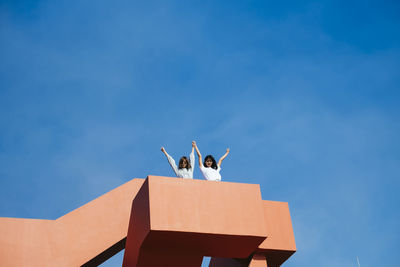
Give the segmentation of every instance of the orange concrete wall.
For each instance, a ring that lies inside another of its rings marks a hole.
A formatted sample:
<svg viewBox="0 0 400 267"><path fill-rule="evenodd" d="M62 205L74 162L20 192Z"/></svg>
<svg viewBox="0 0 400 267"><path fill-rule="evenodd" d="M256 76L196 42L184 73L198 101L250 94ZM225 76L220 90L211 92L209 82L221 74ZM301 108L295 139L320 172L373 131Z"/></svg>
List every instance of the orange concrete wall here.
<svg viewBox="0 0 400 267"><path fill-rule="evenodd" d="M212 258L210 262L210 267L221 267L258 266L266 266L268 263L268 267L278 267L290 257L296 250L296 248L291 219L289 211L288 203L284 202L270 201L262 201L265 219L265 227L268 237L261 243L256 251L256 254L252 258L244 259Z"/></svg>
<svg viewBox="0 0 400 267"><path fill-rule="evenodd" d="M49 230L54 223L54 221L46 220L24 219L12 218L0 218L0 266L49 266L49 263L53 260L53 255L51 245L47 238Z"/></svg>
<svg viewBox="0 0 400 267"><path fill-rule="evenodd" d="M249 267L267 267L267 260L265 256L260 254L254 254L250 262Z"/></svg>
<svg viewBox="0 0 400 267"><path fill-rule="evenodd" d="M165 258L155 255L154 249L162 251L168 248L172 255L172 249L178 253L174 260L178 260L184 250L186 255L192 254L194 263L204 255L226 257L248 257L266 237L263 205L259 185L184 179L149 176L143 185L134 201L132 211L123 266L176 266L173 262L167 263ZM150 247L153 251L151 258L145 258L146 246ZM151 265L149 261L155 258L162 260Z"/></svg>
<svg viewBox="0 0 400 267"><path fill-rule="evenodd" d="M165 179L164 177L152 176L148 176L150 196L151 230L168 231L191 232L214 234L236 235L259 236L266 237L266 232L263 211L263 206L260 189L259 185L255 184L220 182L174 178Z"/></svg>
<svg viewBox="0 0 400 267"><path fill-rule="evenodd" d="M259 246L259 252L263 252L267 251L271 249L275 250L279 250L296 251L296 247L293 230L289 209L287 202L269 201L264 200L263 205L265 220L265 226L267 230L268 234L268 238Z"/></svg>
<svg viewBox="0 0 400 267"><path fill-rule="evenodd" d="M0 218L0 266L80 266L91 260L120 241L120 250L124 248L123 242L126 237L132 200L145 179L134 179L129 182L117 188L56 220L42 220L7 218Z"/></svg>
<svg viewBox="0 0 400 267"><path fill-rule="evenodd" d="M90 266L97 265L114 255L125 247L125 239L139 240L134 248L126 246L125 258L130 257L130 253L136 249L137 257L142 257L141 266L156 266L155 255L160 255L173 266L200 266L202 256L231 257L246 257L254 252L266 257L269 267L277 267L294 253L296 249L288 205L284 202L262 201L259 186L255 185L197 180L185 180L177 178L149 176L144 187L145 179L134 179L79 208L55 220L46 220L7 218L0 218L0 266ZM128 234L128 227L137 230L134 235ZM263 261L252 258L255 264ZM136 209L142 212L136 213L131 211Z"/></svg>
<svg viewBox="0 0 400 267"><path fill-rule="evenodd" d="M269 267L275 267L279 266L291 256L296 251L296 247L292 224L288 204L287 202L267 201L263 201L264 205L264 212L266 225L265 225L268 232L268 237L258 248L257 252L266 256Z"/></svg>

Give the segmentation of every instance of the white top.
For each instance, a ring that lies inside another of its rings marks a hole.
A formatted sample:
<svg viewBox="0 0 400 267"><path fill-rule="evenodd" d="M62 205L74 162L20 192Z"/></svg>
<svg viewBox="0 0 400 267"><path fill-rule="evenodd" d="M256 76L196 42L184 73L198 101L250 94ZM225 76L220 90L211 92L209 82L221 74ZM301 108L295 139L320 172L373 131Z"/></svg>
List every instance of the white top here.
<svg viewBox="0 0 400 267"><path fill-rule="evenodd" d="M190 156L189 157L189 161L191 166L192 167L188 169L186 168L179 169L176 164L174 159L168 154L166 154L169 163L173 169L177 177L183 178L186 179L193 179L194 163L194 152L191 152Z"/></svg>
<svg viewBox="0 0 400 267"><path fill-rule="evenodd" d="M203 175L206 180L215 181L221 181L221 177L220 172L221 169L219 165L216 170L210 167L205 167L202 165L201 164L200 169Z"/></svg>

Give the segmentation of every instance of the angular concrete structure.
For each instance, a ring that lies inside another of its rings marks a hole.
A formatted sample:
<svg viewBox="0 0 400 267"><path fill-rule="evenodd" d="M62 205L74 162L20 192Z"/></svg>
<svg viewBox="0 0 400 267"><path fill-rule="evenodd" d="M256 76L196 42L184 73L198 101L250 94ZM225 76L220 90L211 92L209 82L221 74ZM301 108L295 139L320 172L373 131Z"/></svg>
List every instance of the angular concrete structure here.
<svg viewBox="0 0 400 267"><path fill-rule="evenodd" d="M150 176L143 185L133 203L123 266L148 266L147 254L153 259L156 255L155 249L163 252L167 248L173 248L175 253L174 259L180 259L183 250L187 254L193 255L193 264L184 266L200 266L195 263L201 261L204 254L222 257L246 257L256 250L268 235L265 226L264 213L260 190L258 185L214 182L208 181L173 178L167 179L160 177ZM165 258L160 257L161 262L154 266L176 266L173 262L167 265ZM148 253L146 248L150 248L154 253Z"/></svg>
<svg viewBox="0 0 400 267"><path fill-rule="evenodd" d="M95 266L103 262L120 251L124 248L131 210L132 200L144 182L144 179L134 179L56 220L45 220L10 218L0 218L0 266L79 266L84 265Z"/></svg>
<svg viewBox="0 0 400 267"><path fill-rule="evenodd" d="M0 266L96 266L125 248L123 267L144 266L201 266L203 256L212 256L210 266L218 267L227 266L265 266L272 267L279 266L296 251L294 237L287 202L262 201L259 185L206 181L154 176L150 176L146 179L134 179L85 205L55 220L42 220L7 218L0 218Z"/></svg>
<svg viewBox="0 0 400 267"><path fill-rule="evenodd" d="M236 266L241 267L245 266L258 267L278 267L289 258L292 254L296 252L296 247L295 242L289 210L288 203L284 202L270 201L263 201L263 207L265 219L265 228L267 231L267 238L260 244L256 250L254 250L252 255L246 259L244 258L235 258L231 259L223 258L212 258L209 267L234 267Z"/></svg>

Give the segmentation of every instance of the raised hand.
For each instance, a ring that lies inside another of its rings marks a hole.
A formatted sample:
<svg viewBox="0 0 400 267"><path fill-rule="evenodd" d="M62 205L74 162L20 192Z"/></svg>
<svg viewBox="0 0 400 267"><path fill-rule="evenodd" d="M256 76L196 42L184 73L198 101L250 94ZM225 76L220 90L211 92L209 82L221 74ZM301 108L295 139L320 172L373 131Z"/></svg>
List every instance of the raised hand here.
<svg viewBox="0 0 400 267"><path fill-rule="evenodd" d="M230 150L228 147L226 150L226 153L220 158L218 162L218 166L221 166L222 162L227 156L229 154Z"/></svg>

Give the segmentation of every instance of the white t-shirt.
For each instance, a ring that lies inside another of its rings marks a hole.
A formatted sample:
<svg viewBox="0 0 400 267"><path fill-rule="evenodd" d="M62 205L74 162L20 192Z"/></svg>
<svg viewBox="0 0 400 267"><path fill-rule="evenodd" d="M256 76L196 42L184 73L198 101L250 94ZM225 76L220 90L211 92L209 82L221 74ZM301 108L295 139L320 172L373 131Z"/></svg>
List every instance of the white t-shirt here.
<svg viewBox="0 0 400 267"><path fill-rule="evenodd" d="M221 177L220 172L221 169L219 165L216 170L210 167L204 167L203 165L199 167L203 175L206 180L215 181L221 181Z"/></svg>
<svg viewBox="0 0 400 267"><path fill-rule="evenodd" d="M186 168L179 169L176 164L174 159L168 154L166 153L168 161L175 173L177 177L183 178L186 179L193 179L194 163L194 152L191 152L189 159L189 160L191 167L190 169L186 169Z"/></svg>

